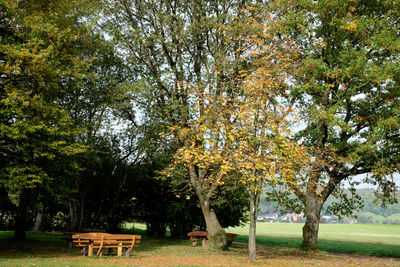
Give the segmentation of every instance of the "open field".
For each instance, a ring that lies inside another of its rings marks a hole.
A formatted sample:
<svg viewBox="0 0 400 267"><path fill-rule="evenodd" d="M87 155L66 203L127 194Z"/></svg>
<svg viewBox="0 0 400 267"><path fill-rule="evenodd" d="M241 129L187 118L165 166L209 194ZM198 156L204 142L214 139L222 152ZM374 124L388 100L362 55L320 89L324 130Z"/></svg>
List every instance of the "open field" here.
<svg viewBox="0 0 400 267"><path fill-rule="evenodd" d="M258 223L259 240L257 261L252 263L247 260L247 248L245 244L238 243L233 245L229 251L221 252L210 251L201 247L192 247L190 242L186 240L176 240L168 238L151 238L144 236L139 248L134 251L134 255L129 258L121 257L82 257L78 248L68 249L60 233L28 233L28 240L23 242L11 239L12 232L0 232L0 266L90 266L280 266L400 266L400 258L383 258L359 255L335 254L322 251L315 253L305 253L293 247L299 245L301 225L293 224L276 224ZM396 242L385 235L399 235L399 228L389 228L367 225L337 225L322 225L322 235L327 241L337 245L354 242L366 246L368 242L378 250L380 246L376 244L391 245L399 250L399 241ZM240 234L239 241L245 241L247 237L247 226L228 230ZM143 234L143 226L139 224L135 231ZM347 235L351 240L341 241L341 239L346 240ZM380 235L373 238L374 234ZM353 232L356 228L359 232ZM369 237L363 233L369 233ZM336 230L339 234L334 234ZM321 241L322 245L326 241ZM277 242L280 238L281 242Z"/></svg>
<svg viewBox="0 0 400 267"><path fill-rule="evenodd" d="M321 250L340 253L350 253L366 255L371 255L391 257L400 257L400 225L383 225L361 224L320 224L319 245ZM302 230L303 224L271 223L263 222L265 223L257 223L257 243L272 246L282 246L294 248L299 248L301 245ZM247 243L248 237L248 226L231 228L227 231L238 233L240 236L239 240Z"/></svg>

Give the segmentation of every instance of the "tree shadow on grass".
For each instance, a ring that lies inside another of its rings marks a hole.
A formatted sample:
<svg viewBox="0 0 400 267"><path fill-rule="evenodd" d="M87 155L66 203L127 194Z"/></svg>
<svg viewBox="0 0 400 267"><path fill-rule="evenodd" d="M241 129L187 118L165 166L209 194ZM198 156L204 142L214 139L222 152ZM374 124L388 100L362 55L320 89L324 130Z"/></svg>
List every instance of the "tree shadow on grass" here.
<svg viewBox="0 0 400 267"><path fill-rule="evenodd" d="M380 243L348 241L337 240L319 239L319 249L322 251L337 253L352 254L374 256L383 257L387 257L400 258L400 240L398 246L396 245ZM266 235L257 237L257 244L275 247L281 247L294 248L301 249L302 240L301 238L291 237L285 237L269 236ZM239 236L238 241L244 242L248 241L248 236Z"/></svg>
<svg viewBox="0 0 400 267"><path fill-rule="evenodd" d="M81 257L79 248L68 249L66 245L66 241L62 239L63 235L60 233L27 233L27 239L23 241L17 240L12 238L12 233L6 232L0 232L0 258L14 259L23 258L48 258L71 257ZM150 254L165 255L175 255L179 257L185 255L196 255L199 257L209 257L209 252L200 247L192 247L191 242L187 240L180 240L169 238L152 238L142 234L142 241L138 248L133 251L133 257L139 258L146 257ZM295 257L308 257L324 259L329 256L325 253L309 253L300 250L301 242L301 238L291 237L263 236L257 237L258 250L257 254L261 257L270 259L274 258ZM322 251L344 254L363 255L385 257L393 257L400 258L400 253L399 246L376 243L369 243L345 241L337 241L320 239L319 243ZM243 243L233 244L230 250L222 253L228 256L237 256L247 258L248 253L246 244L247 240L247 236L239 236L236 240Z"/></svg>
<svg viewBox="0 0 400 267"><path fill-rule="evenodd" d="M34 255L40 257L51 257L69 254L69 250L67 246L66 240L62 240L62 233L35 233L27 232L26 240L21 240L13 238L11 233L10 235L6 235L2 234L0 237L0 258L18 258L30 256Z"/></svg>
<svg viewBox="0 0 400 267"><path fill-rule="evenodd" d="M9 259L14 258L37 257L45 258L60 257L77 257L81 256L80 249L76 247L70 248L67 247L67 241L61 238L66 237L61 233L41 233L27 232L27 238L24 240L19 240L12 237L12 232L0 232L0 258L7 258ZM136 254L139 252L152 251L156 251L162 248L177 245L188 245L189 249L191 243L187 240L180 240L169 238L153 238L143 234L143 232L136 232L133 234L142 234L142 239L138 248L135 248L132 255ZM116 255L116 249L114 249L114 255ZM103 253L108 254L104 250Z"/></svg>

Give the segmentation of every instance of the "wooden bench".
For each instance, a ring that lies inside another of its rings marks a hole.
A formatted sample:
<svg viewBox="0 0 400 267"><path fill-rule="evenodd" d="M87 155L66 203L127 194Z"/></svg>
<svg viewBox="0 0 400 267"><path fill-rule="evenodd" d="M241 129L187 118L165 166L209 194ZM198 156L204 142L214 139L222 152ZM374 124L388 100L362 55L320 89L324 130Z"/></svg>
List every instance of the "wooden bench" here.
<svg viewBox="0 0 400 267"><path fill-rule="evenodd" d="M61 239L66 241L67 246L68 248L72 248L74 244L73 243L73 235L78 234L84 234L89 233L87 234L98 233L105 233L105 230L103 229L82 229L80 233L76 232L63 232L63 235Z"/></svg>
<svg viewBox="0 0 400 267"><path fill-rule="evenodd" d="M208 238L208 232L204 231L192 231L194 232L189 232L187 235L190 237L189 240L192 241L192 245L195 246L197 246L199 240L201 240L202 244L206 243L206 242ZM235 240L233 239L239 235L231 233L226 233L227 240L228 244L228 246L231 246L233 241Z"/></svg>
<svg viewBox="0 0 400 267"><path fill-rule="evenodd" d="M89 252L90 257L93 253L93 249L98 249L97 253L98 257L102 255L102 250L108 248L109 250L109 255L112 255L112 248L117 248L117 256L122 256L122 252L123 248L126 248L126 254L125 252L126 257L129 257L134 247L137 247L141 240L141 235L137 235L115 234L107 234L109 235L98 236L92 239L92 243L88 246Z"/></svg>
<svg viewBox="0 0 400 267"><path fill-rule="evenodd" d="M192 243L193 246L197 246L199 239L203 244L207 241L208 235L209 234L205 231L192 231L194 232L190 232L187 234L190 238L188 239L193 242Z"/></svg>
<svg viewBox="0 0 400 267"><path fill-rule="evenodd" d="M95 232L97 233L80 233L72 235L72 242L74 246L81 248L82 255L84 256L86 255L86 251L88 251L88 253L92 254L90 250L89 251L89 247L95 238L101 238L104 236L109 235L111 234L105 233L99 233ZM93 255L88 255L91 256Z"/></svg>
<svg viewBox="0 0 400 267"><path fill-rule="evenodd" d="M230 233L226 233L227 243L228 241L228 247L231 246L234 240L234 238L238 236L237 234Z"/></svg>

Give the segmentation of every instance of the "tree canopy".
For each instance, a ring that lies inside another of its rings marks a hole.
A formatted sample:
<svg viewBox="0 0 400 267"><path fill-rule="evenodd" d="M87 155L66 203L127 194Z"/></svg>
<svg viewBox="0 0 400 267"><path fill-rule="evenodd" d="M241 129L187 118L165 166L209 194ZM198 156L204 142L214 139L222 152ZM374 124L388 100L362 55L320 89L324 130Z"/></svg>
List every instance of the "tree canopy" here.
<svg viewBox="0 0 400 267"><path fill-rule="evenodd" d="M0 2L0 211L8 216L0 216L0 225L12 225L17 237L24 237L25 230L35 224L35 229L101 229L117 233L124 221L139 220L146 223L148 234L162 236L169 230L173 237L183 237L195 228L209 231L208 247L227 249L224 228L250 220L250 259L255 260L255 224L262 190L267 185L269 198L290 209L305 212L307 220L303 229L303 249L317 249L319 220L324 203L332 195L341 201L329 202L328 212L342 216L349 215L362 206L362 199L355 189L360 180L377 186L376 196L386 205L397 201L393 194L398 190L392 175L399 172L400 130L400 72L399 1L311 0L282 1L202 0L179 1L127 0L115 1L67 0L63 1L5 0Z"/></svg>
<svg viewBox="0 0 400 267"><path fill-rule="evenodd" d="M307 249L317 248L318 225L322 206L328 197L332 194L355 200L359 198L354 189L348 191L353 198L348 198L340 189L346 180L353 187L358 181L353 178L361 174L367 174L364 182L378 184L381 191L388 199L395 188L391 175L398 171L399 139L399 50L400 40L398 35L399 27L399 11L393 1L327 1L276 1L271 4L272 11L280 18L286 35L300 46L299 66L292 74L295 81L291 92L297 99L297 104L301 112L304 125L298 133L298 137L309 150L312 156L308 171L299 174L297 181L288 185L302 203L307 217L307 221L303 230L303 247ZM334 203L331 207L332 212L346 215L356 209L358 201L346 201L341 203Z"/></svg>

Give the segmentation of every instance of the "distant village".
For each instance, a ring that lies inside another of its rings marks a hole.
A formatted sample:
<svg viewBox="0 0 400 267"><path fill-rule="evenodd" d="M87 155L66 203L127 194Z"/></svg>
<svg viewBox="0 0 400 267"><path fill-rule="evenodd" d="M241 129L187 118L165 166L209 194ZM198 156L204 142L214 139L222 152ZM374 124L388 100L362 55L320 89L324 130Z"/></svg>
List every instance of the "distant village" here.
<svg viewBox="0 0 400 267"><path fill-rule="evenodd" d="M262 222L283 223L305 223L305 217L303 213L300 214L296 213L289 213L282 215L277 214L279 213L272 213L268 214L263 214L258 216L257 219L258 222ZM351 224L358 223L357 219L351 218L347 218L343 220L340 220L338 216L326 215L325 216L321 216L321 218L320 223L331 224L346 223Z"/></svg>

